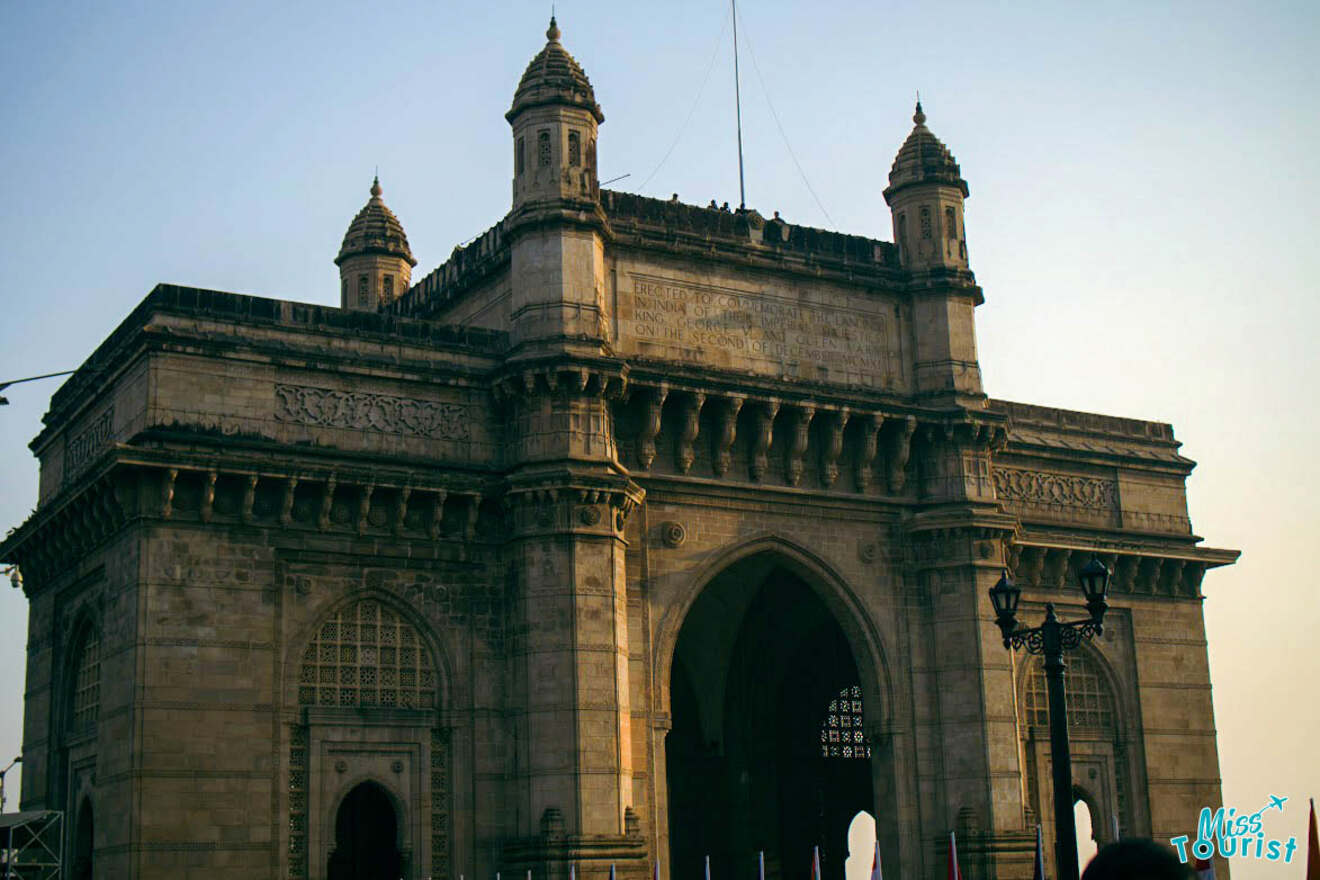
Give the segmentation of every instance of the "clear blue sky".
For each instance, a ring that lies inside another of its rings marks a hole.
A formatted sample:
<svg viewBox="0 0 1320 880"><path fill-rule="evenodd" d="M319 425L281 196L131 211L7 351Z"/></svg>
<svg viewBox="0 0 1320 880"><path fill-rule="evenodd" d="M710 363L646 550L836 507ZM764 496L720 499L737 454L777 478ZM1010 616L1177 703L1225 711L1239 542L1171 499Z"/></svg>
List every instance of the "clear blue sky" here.
<svg viewBox="0 0 1320 880"><path fill-rule="evenodd" d="M1319 577L1310 563L1318 517L1313 329L1320 318L1316 156L1320 153L1320 16L1315 3L868 3L825 5L764 0L740 10L748 204L795 222L890 238L881 189L920 88L931 128L954 150L972 190L966 217L971 262L986 293L977 328L987 389L997 397L1173 422L1187 454L1202 464L1189 483L1194 525L1210 544L1244 549L1240 565L1206 577L1206 603L1226 802L1254 809L1267 792L1319 795ZM504 114L526 62L541 47L549 4L145 3L11 3L0 4L0 292L0 380L76 366L159 280L328 304L337 301L336 248L378 165L387 201L405 223L422 274L508 209L511 152ZM718 1L660 4L558 2L564 42L589 73L606 116L600 140L601 179L630 173L616 188L634 190L652 175L690 111L692 121L644 193L695 202L738 201L727 6ZM0 524L19 524L35 501L35 464L26 448L55 383L10 388L0 420ZM18 752L26 603L7 587L0 591L0 757ZM802 182L767 103L766 92L829 220ZM1295 875L1244 863L1233 870L1238 880Z"/></svg>

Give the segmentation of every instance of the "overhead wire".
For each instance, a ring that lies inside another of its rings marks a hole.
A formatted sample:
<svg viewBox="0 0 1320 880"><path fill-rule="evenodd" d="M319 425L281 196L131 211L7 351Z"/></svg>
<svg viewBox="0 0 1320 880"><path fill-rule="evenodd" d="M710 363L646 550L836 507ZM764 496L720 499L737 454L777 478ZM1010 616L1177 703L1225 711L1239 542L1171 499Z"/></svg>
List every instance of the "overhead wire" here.
<svg viewBox="0 0 1320 880"><path fill-rule="evenodd" d="M811 196L831 227L836 226L810 182L792 147L772 101L757 62L753 44L745 27L743 36L748 48L751 59L769 109L786 148L798 172Z"/></svg>
<svg viewBox="0 0 1320 880"><path fill-rule="evenodd" d="M725 34L731 17L726 14L704 75L703 79L686 117L680 126L672 142L657 166L646 178L638 188L638 192L644 192L648 184L664 166L681 139L695 112L709 80L719 54Z"/></svg>

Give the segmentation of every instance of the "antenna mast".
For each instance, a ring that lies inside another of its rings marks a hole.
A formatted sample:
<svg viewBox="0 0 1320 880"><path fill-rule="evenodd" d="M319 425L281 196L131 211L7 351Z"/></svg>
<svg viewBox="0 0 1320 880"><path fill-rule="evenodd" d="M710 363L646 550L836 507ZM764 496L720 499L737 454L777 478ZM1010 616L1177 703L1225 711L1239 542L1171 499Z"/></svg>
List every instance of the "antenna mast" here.
<svg viewBox="0 0 1320 880"><path fill-rule="evenodd" d="M740 82L738 59L736 0L730 0L732 12L735 71L735 88L739 173L740 195L740 211L746 208L743 155L741 129Z"/></svg>

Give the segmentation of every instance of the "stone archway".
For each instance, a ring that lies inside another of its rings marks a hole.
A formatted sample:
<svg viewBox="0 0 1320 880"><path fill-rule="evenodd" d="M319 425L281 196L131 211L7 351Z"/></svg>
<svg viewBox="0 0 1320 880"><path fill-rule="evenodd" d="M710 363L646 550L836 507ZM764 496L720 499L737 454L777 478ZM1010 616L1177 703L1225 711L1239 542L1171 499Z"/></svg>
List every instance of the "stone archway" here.
<svg viewBox="0 0 1320 880"><path fill-rule="evenodd" d="M701 876L705 856L710 855L712 876L741 876L754 868L758 851L764 851L767 878L799 878L808 873L813 845L821 846L823 875L829 880L842 880L849 824L860 810L875 812L870 749L861 727L860 669L840 622L798 571L772 550L741 558L711 580L689 609L677 638L670 679L673 726L666 741L671 876ZM849 740L846 758L841 737L845 729ZM846 711L840 716L839 701L846 695Z"/></svg>
<svg viewBox="0 0 1320 880"><path fill-rule="evenodd" d="M388 793L378 784L369 781L358 784L345 797L336 812L334 846L328 858L328 880L398 880L403 869L399 843L400 818Z"/></svg>

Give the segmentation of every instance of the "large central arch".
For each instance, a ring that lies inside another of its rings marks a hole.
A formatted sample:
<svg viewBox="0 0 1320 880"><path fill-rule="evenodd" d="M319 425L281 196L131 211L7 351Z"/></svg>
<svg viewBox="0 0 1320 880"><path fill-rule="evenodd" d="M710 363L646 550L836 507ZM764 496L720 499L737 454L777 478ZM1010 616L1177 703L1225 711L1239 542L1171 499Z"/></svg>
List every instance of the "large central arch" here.
<svg viewBox="0 0 1320 880"><path fill-rule="evenodd" d="M763 539L726 554L698 581L677 625L671 617L659 660L673 725L666 739L670 876L698 876L708 854L713 875L741 876L753 869L758 851L765 851L767 877L806 877L813 846L820 845L825 878L842 880L848 825L860 809L877 815L873 756L861 722L863 701L867 725L874 731L886 710L878 651L853 596L812 555L781 541Z"/></svg>

